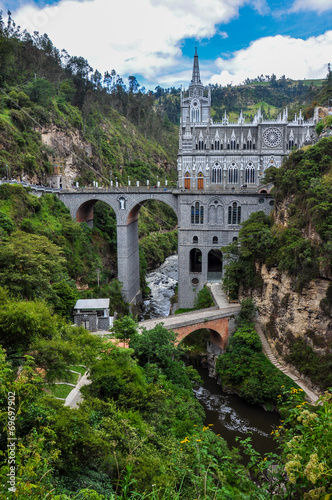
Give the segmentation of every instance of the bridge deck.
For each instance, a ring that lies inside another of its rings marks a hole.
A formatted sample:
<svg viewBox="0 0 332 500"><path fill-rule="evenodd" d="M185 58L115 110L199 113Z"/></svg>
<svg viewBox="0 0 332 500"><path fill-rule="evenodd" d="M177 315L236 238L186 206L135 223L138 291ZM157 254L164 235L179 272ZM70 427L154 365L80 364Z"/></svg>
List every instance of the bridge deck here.
<svg viewBox="0 0 332 500"><path fill-rule="evenodd" d="M222 309L214 308L204 309L181 314L168 316L163 318L157 318L143 321L139 323L139 328L153 329L158 323L163 323L165 328L170 329L175 329L180 327L202 323L217 319L228 317L239 312L240 308L240 304L230 305Z"/></svg>

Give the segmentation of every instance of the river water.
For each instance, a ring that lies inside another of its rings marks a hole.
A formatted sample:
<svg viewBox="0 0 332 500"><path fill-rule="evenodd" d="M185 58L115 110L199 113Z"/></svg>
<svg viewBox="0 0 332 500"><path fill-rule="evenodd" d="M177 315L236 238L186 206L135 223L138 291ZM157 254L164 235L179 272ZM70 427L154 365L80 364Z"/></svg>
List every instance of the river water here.
<svg viewBox="0 0 332 500"><path fill-rule="evenodd" d="M279 416L277 412L266 412L263 408L249 404L236 395L230 395L222 392L221 388L214 379L210 378L206 369L198 367L198 372L205 383L195 391L195 395L204 408L206 416L205 425L213 424L212 428L216 434L220 434L227 442L230 447L237 446L236 437L243 439L251 435L254 448L261 453L276 451L276 446L270 434L273 428L279 424ZM171 301L177 282L178 256L174 255L167 258L161 266L148 274L146 280L151 292L150 296L144 303L142 319L156 318L170 315Z"/></svg>

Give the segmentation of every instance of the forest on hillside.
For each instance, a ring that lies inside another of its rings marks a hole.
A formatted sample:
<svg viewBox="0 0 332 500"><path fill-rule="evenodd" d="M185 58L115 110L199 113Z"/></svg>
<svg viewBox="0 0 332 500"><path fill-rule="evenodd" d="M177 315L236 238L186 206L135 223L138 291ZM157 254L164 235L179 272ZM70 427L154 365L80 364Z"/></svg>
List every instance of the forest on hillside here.
<svg viewBox="0 0 332 500"><path fill-rule="evenodd" d="M60 146L61 138L69 137L69 150L75 153L73 163L78 183L89 184L94 180L107 185L111 177L125 183L128 177L143 182L149 174L151 184L166 176L171 181L176 179L176 158L178 146L178 133L180 98L180 89L156 87L154 91L142 88L134 75L129 76L127 85L113 68L102 75L97 69L93 69L84 57L70 55L67 51L56 48L46 34L30 33L21 30L9 14L6 23L0 14L0 176L20 177L24 175L42 182L52 172L55 158L62 157L66 163L69 151ZM322 92L322 81L313 82L293 81L283 77L278 80L272 74L271 77L261 77L238 86L211 85L212 101L212 118L216 121L221 119L226 110L234 121L242 109L246 119L251 120L260 105L266 118L274 118L283 107L290 106L290 117L301 108L310 116L316 103L324 105L329 94L326 88ZM42 137L43 132L58 133L51 147Z"/></svg>

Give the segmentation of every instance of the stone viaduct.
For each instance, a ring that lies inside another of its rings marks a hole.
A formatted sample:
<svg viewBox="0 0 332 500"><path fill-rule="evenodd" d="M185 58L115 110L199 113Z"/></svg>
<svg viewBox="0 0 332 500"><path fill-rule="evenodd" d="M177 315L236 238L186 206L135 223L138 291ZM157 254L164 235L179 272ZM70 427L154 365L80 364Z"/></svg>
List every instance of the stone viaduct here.
<svg viewBox="0 0 332 500"><path fill-rule="evenodd" d="M256 189L210 190L196 190L131 187L105 189L101 188L61 190L58 194L59 198L69 209L73 219L79 222L87 222L92 228L94 206L98 200L112 207L116 215L117 237L118 280L123 284L123 295L128 302L134 303L140 300L139 257L138 216L141 206L147 201L152 199L166 204L174 210L178 220L178 239L179 273L178 283L179 307L192 307L197 293L208 281L221 281L223 269L221 246L228 244L237 238L240 227L240 223L230 211L235 203L237 213L241 206L241 221L247 219L251 213L262 209L267 214L272 210L271 197L261 185L260 192Z"/></svg>

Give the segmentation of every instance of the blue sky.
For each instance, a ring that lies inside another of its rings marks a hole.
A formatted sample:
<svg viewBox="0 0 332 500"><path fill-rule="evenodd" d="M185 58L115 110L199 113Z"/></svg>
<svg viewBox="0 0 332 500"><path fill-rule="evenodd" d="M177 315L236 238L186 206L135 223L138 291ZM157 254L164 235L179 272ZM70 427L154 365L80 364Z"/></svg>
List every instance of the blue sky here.
<svg viewBox="0 0 332 500"><path fill-rule="evenodd" d="M311 79L326 77L327 64L332 61L332 0L123 0L45 0L33 2L29 0L0 0L0 8L5 13L9 8L17 24L31 32L47 33L57 48L67 50L69 54L85 57L93 67L103 71L114 69L125 79L134 73L141 85L153 89L158 85L165 87L182 85L187 86L191 78L192 60L195 48L198 46L202 83L237 84L261 74Z"/></svg>

